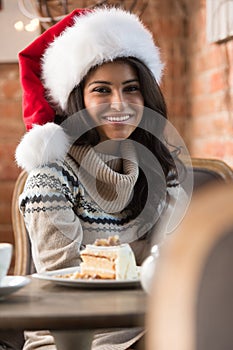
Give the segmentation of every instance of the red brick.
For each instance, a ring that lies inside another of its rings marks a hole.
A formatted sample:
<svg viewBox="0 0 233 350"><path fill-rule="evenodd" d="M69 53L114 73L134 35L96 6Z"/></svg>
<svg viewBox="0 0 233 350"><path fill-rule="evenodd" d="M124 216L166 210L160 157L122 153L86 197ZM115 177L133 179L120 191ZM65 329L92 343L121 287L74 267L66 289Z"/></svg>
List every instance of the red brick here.
<svg viewBox="0 0 233 350"><path fill-rule="evenodd" d="M16 145L20 140L23 135L24 135L25 131L25 127L22 120L18 118L18 119L13 120L13 119L2 118L1 120L0 118L0 134L2 134L0 144L4 142L8 142L10 141Z"/></svg>
<svg viewBox="0 0 233 350"><path fill-rule="evenodd" d="M224 90L226 90L227 86L227 83L226 76L225 72L221 70L213 73L212 74L210 78L209 87L209 92L212 93Z"/></svg>
<svg viewBox="0 0 233 350"><path fill-rule="evenodd" d="M201 74L197 74L199 75L194 75L191 83L190 84L190 88L191 96L195 97L200 96L201 96L206 93L207 87L206 88L207 84L205 77L201 76Z"/></svg>
<svg viewBox="0 0 233 350"><path fill-rule="evenodd" d="M10 143L0 143L0 160L1 158L0 167L0 181L14 181L18 173L19 173L19 169L16 164L14 155L15 155L16 144Z"/></svg>
<svg viewBox="0 0 233 350"><path fill-rule="evenodd" d="M233 65L231 64L229 68L229 75L228 80L232 88L233 86ZM233 62L233 59L232 60Z"/></svg>
<svg viewBox="0 0 233 350"><path fill-rule="evenodd" d="M10 202L4 202L6 203L1 203L0 206L0 210L1 224L7 224L11 222L11 211Z"/></svg>
<svg viewBox="0 0 233 350"><path fill-rule="evenodd" d="M202 138L209 137L209 135L213 136L226 135L228 131L229 133L229 128L231 128L231 124L229 121L229 117L228 113L224 112L226 113L220 113L217 115L206 115L194 118L192 122L192 134L193 138Z"/></svg>
<svg viewBox="0 0 233 350"><path fill-rule="evenodd" d="M8 225L0 225L0 240L1 244L3 242L8 242L13 244L14 240L12 231L12 227Z"/></svg>
<svg viewBox="0 0 233 350"><path fill-rule="evenodd" d="M18 64L12 63L6 63L4 64L0 64L0 79L4 81L6 80L13 79L19 79L19 69Z"/></svg>
<svg viewBox="0 0 233 350"><path fill-rule="evenodd" d="M199 157L215 158L222 159L225 155L225 145L224 140L214 139L209 140L207 139L196 139L193 143L191 150L191 152L194 156Z"/></svg>
<svg viewBox="0 0 233 350"><path fill-rule="evenodd" d="M11 119L15 121L23 119L22 118L22 110L21 101L19 101L11 100L9 103L9 100L0 100L0 112L1 118L4 118L7 123L7 120Z"/></svg>
<svg viewBox="0 0 233 350"><path fill-rule="evenodd" d="M1 96L2 94L3 98L10 99L21 99L21 94L22 96L21 89L21 88L19 80L7 80L9 81L5 81L2 87L2 91Z"/></svg>
<svg viewBox="0 0 233 350"><path fill-rule="evenodd" d="M225 143L226 154L229 156L233 157L233 134L230 140L228 137L228 139Z"/></svg>
<svg viewBox="0 0 233 350"><path fill-rule="evenodd" d="M169 76L169 80L174 79L176 84L180 84L180 82L185 81L187 77L186 75L187 73L187 64L184 59L185 58L176 57L178 58L173 57L173 59L168 61L167 60L166 70L166 74L168 78Z"/></svg>
<svg viewBox="0 0 233 350"><path fill-rule="evenodd" d="M10 182L5 181L0 183L0 195L1 201L5 203L5 202L9 202L11 201L14 187L14 182L10 181Z"/></svg>
<svg viewBox="0 0 233 350"><path fill-rule="evenodd" d="M193 49L195 56L196 54L196 59L193 63L192 61L192 66L195 71L201 72L210 71L213 69L224 67L226 65L225 60L226 62L226 57L225 50L223 50L222 46L214 45L211 46L204 46L204 49L199 52L196 52L195 47Z"/></svg>
<svg viewBox="0 0 233 350"><path fill-rule="evenodd" d="M198 98L194 98L192 101L192 114L194 117L200 115L204 115L213 113L214 114L218 113L222 111L226 110L226 104L225 95L223 91L222 93L214 94L209 94L202 96Z"/></svg>

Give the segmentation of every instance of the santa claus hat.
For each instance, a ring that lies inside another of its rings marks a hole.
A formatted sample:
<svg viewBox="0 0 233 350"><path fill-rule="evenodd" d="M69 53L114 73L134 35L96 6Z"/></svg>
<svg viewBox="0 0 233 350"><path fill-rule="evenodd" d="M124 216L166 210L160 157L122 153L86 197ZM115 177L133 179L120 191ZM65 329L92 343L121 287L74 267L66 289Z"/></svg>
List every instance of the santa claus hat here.
<svg viewBox="0 0 233 350"><path fill-rule="evenodd" d="M160 82L163 66L160 57L160 53L153 40L153 36L136 15L118 8L99 8L94 10L78 9L50 28L19 54L19 59L21 78L21 82L23 89L23 111L26 128L30 129L33 124L44 124L54 120L55 112L52 106L59 106L63 111L66 107L68 98L71 92L80 82L92 67L115 59L119 57L134 57L140 60L150 69L156 80Z"/></svg>

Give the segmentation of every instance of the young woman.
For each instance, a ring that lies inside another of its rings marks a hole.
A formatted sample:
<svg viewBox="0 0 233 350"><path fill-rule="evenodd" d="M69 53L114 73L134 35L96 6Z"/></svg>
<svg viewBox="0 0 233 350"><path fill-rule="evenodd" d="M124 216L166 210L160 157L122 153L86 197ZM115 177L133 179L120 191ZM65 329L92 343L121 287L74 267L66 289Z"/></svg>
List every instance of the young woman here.
<svg viewBox="0 0 233 350"><path fill-rule="evenodd" d="M136 16L120 9L105 8L92 11L77 10L46 32L20 54L21 79L24 92L24 118L27 128L31 130L25 134L16 151L16 158L19 165L28 171L28 178L20 200L20 205L31 241L33 257L37 272L80 265L79 251L87 244L93 243L96 238L104 238L118 234L121 242L129 242L135 253L137 264L141 264L150 251L152 238L162 239L166 232L166 223L171 220L176 205L187 203L187 198L179 182L178 157L176 149L170 150L164 138L164 131L167 121L166 105L158 84L162 73L162 64L151 34ZM117 344L113 341L109 346L109 332L104 332L93 340L93 349L126 349L134 347L144 333L143 329L118 330L119 336ZM53 338L46 332L26 333L25 349L36 349L40 344L40 349L53 349Z"/></svg>

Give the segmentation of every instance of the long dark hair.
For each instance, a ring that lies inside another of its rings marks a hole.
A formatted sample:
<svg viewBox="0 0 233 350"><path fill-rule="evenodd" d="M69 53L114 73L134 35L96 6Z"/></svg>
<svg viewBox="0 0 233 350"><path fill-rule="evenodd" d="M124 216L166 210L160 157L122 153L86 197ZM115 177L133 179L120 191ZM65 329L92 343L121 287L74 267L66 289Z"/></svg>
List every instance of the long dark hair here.
<svg viewBox="0 0 233 350"><path fill-rule="evenodd" d="M153 178L159 184L164 183L158 186L155 195L155 200L151 208L152 213L160 201L165 195L166 187L177 180L177 171L174 159L174 155L178 151L175 147L172 155L163 137L163 134L167 119L167 107L163 95L159 86L151 72L142 62L135 58L131 57L126 58L118 58L114 61L124 62L132 66L137 73L139 79L140 89L144 99L144 104L146 108L142 120L138 126L130 136L130 139L146 147L156 158L163 172L162 177L166 180L161 182L161 173L159 174L157 170L151 169L150 164L147 164L143 156L139 160L139 164L143 164L140 168L140 175L135 186L135 192L129 207L134 210L135 216L142 210L146 202L148 195L148 185L147 181L148 177ZM64 115L60 119L58 123L80 111L83 111L83 123L89 124L90 120L85 111L84 99L83 94L85 79L83 79L80 84L73 89L69 96L66 110ZM94 146L98 144L100 140L97 132L95 128L91 128L74 143L80 145L90 145ZM92 71L99 67L93 67L91 70ZM152 131L156 129L156 136Z"/></svg>

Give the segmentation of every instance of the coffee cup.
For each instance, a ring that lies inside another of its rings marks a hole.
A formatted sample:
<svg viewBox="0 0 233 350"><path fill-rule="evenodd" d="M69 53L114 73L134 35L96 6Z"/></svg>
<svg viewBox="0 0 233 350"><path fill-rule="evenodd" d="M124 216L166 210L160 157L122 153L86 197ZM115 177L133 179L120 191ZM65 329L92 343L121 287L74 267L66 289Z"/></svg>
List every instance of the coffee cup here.
<svg viewBox="0 0 233 350"><path fill-rule="evenodd" d="M12 257L13 246L9 243L0 243L0 287L4 278L7 274L9 269Z"/></svg>

